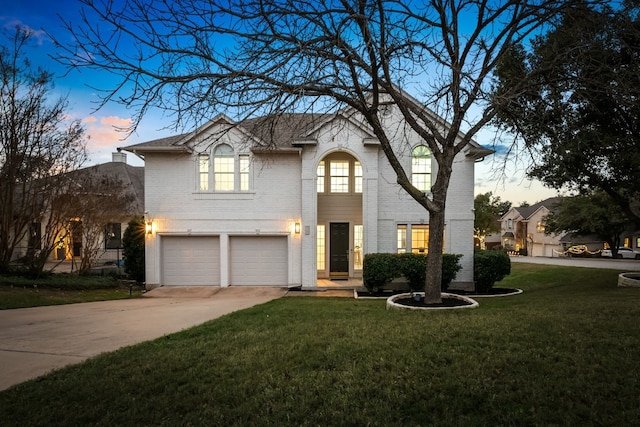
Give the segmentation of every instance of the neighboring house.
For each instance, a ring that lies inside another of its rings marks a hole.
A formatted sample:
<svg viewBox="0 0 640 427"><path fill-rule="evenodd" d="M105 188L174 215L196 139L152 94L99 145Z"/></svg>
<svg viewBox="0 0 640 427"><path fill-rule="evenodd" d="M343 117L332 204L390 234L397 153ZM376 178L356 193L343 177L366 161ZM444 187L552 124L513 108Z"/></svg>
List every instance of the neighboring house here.
<svg viewBox="0 0 640 427"><path fill-rule="evenodd" d="M192 133L160 139L123 148L145 158L145 206L148 229L146 244L146 288L177 285L233 286L247 285L316 287L319 279L361 278L364 254L380 252L428 252L429 214L396 183L396 177L372 131L347 109L334 114L288 114L264 117L237 123L222 114ZM462 267L453 286L470 289L473 285L473 205L474 163L493 152L473 142L456 158L450 184L446 215L445 252L462 254ZM404 122L395 105L385 104L384 121L403 166L417 187L429 191L437 165L429 150Z"/></svg>
<svg viewBox="0 0 640 427"><path fill-rule="evenodd" d="M104 227L100 226L99 236L95 236L99 248L95 259L99 263L120 261L122 257L122 237L129 220L135 216L142 216L144 211L144 168L132 166L126 163L126 153L118 152L112 154L112 162L96 165L67 173L68 194L78 197L83 197L84 192L91 191L83 188L84 184L93 180L108 180L117 184L118 190L124 192L126 197L126 206L121 210L114 211L111 206L106 206L103 210L100 205L95 206L97 213L108 212L113 214L113 219L107 221ZM77 216L67 218L64 226L65 232L60 237L56 248L50 256L51 261L76 259L81 257L86 245L87 233L83 233L83 218L81 213ZM29 234L22 245L18 247L15 254L17 259L30 251L40 250L41 240L45 233L44 224L36 222L31 225ZM111 202L109 196L102 194L105 206ZM113 197L122 197L122 194Z"/></svg>
<svg viewBox="0 0 640 427"><path fill-rule="evenodd" d="M554 256L554 251L562 251L563 247L561 243L561 239L565 233L559 235L553 234L549 235L545 234L545 228L544 217L561 201L561 197L554 197L542 201L530 206L516 207L510 209L501 219L501 230L502 244L505 249L520 251L525 250L526 255L531 256L545 256L549 257Z"/></svg>
<svg viewBox="0 0 640 427"><path fill-rule="evenodd" d="M621 240L621 246L627 247L636 250L640 250L640 230L631 225L628 230L623 233Z"/></svg>

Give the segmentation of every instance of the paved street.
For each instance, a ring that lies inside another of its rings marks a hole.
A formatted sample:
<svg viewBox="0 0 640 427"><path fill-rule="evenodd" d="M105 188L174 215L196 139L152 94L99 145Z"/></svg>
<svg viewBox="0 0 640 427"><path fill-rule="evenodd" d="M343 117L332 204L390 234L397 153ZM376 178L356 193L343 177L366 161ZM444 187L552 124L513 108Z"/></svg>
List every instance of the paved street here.
<svg viewBox="0 0 640 427"><path fill-rule="evenodd" d="M514 263L524 263L543 264L569 266L577 267L598 268L621 270L621 272L634 271L640 271L640 260L625 260L601 258L584 258L574 257L570 258L566 257L561 258L557 257L512 257L511 260Z"/></svg>

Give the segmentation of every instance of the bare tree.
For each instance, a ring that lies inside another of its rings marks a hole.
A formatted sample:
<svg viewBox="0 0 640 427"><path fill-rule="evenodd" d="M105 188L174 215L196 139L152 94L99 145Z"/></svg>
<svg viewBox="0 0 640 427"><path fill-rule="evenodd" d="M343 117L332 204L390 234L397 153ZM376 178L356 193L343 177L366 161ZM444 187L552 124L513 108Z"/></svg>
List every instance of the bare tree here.
<svg viewBox="0 0 640 427"><path fill-rule="evenodd" d="M7 270L16 249L24 240L30 227L43 221L47 210L57 195L60 184L55 176L78 167L85 161L84 131L79 122L69 123L66 115L67 101L62 98L49 102L48 95L52 88L52 73L32 67L26 53L32 38L32 32L17 27L13 33L3 33L8 44L0 47L0 167L2 178L0 182L0 270Z"/></svg>
<svg viewBox="0 0 640 427"><path fill-rule="evenodd" d="M132 0L123 4L107 0L82 0L81 22L65 24L75 40L63 46L66 52L57 59L71 66L85 66L110 70L121 78L119 85L104 92L104 102L115 100L136 108L137 116L131 131L150 108L159 107L172 114L176 126L199 122L221 111L236 113L240 119L269 113L312 111L326 112L345 106L371 127L396 174L398 184L429 212L429 250L427 263L426 302L440 302L440 289L445 207L454 158L493 117L503 104L489 102L493 67L511 46L524 41L570 3L564 0L434 0L419 2L403 0L331 0L322 2L303 0L260 0L160 1ZM390 141L394 138L381 126L382 101L389 96L399 108L407 124L431 150L439 168L430 193L424 193L413 186Z"/></svg>

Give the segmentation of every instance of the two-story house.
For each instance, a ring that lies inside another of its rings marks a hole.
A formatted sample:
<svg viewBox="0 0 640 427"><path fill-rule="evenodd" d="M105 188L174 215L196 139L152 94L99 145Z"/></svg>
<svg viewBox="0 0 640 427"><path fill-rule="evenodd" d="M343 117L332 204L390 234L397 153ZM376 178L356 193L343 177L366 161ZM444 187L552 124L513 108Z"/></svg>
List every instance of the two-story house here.
<svg viewBox="0 0 640 427"><path fill-rule="evenodd" d="M564 234L545 234L545 227L544 218L562 198L557 197L553 197L534 204L530 206L512 207L501 219L501 228L502 246L507 249L525 253L529 256L546 256L550 257L554 255L554 251L559 251L563 250L563 246L560 241Z"/></svg>
<svg viewBox="0 0 640 427"><path fill-rule="evenodd" d="M396 183L396 176L369 127L349 110L331 114L286 114L263 117L238 123L221 114L194 132L151 141L123 148L142 157L145 162L145 208L148 227L146 245L146 287L192 285L217 286L241 285L316 287L319 279L361 278L364 254L380 252L409 252L424 253L428 252L429 214ZM462 268L452 286L469 289L473 287L473 203L474 163L493 152L473 142L454 161L446 213L445 252L462 254ZM396 106L388 103L383 114L384 125L393 137L394 149L414 185L428 193L437 166L429 149L405 123Z"/></svg>

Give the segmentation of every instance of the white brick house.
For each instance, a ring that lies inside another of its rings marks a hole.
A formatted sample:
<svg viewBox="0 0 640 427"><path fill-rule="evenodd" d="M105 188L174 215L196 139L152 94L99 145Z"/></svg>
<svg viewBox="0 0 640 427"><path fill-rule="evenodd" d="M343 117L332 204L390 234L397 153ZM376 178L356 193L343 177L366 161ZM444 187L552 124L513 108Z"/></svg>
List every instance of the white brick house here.
<svg viewBox="0 0 640 427"><path fill-rule="evenodd" d="M331 115L291 114L256 119L237 124L222 114L192 133L147 142L123 148L145 158L145 217L153 227L146 240L146 287L190 285L230 286L247 285L315 287L321 278L341 279L362 277L362 258L365 253L414 251L424 253L427 249L429 216L427 211L405 193L397 183L395 175L371 130L355 116L342 111ZM455 160L449 191L446 215L445 252L462 254L462 268L452 286L470 288L473 282L473 233L474 163L492 152L473 142ZM383 118L405 169L414 182L428 190L437 165L419 139L403 122L395 106L389 104Z"/></svg>

